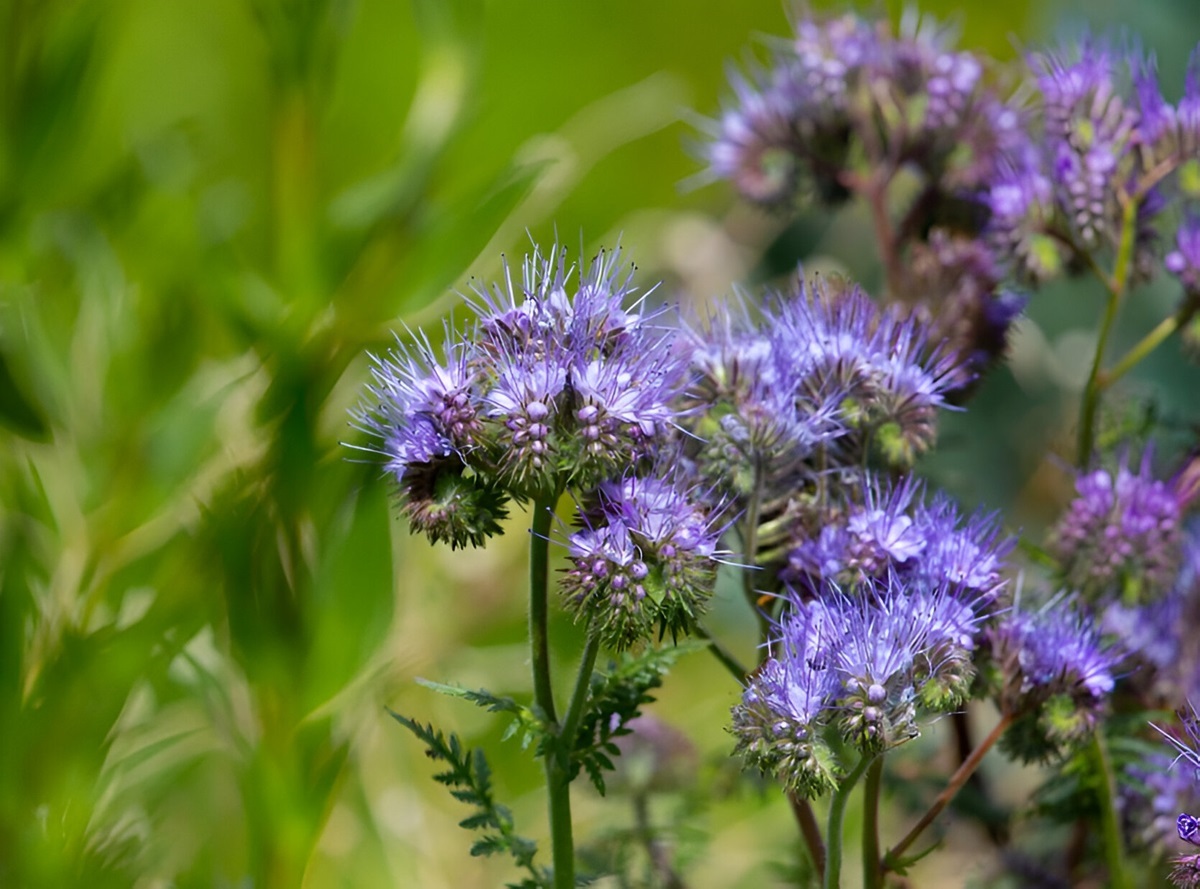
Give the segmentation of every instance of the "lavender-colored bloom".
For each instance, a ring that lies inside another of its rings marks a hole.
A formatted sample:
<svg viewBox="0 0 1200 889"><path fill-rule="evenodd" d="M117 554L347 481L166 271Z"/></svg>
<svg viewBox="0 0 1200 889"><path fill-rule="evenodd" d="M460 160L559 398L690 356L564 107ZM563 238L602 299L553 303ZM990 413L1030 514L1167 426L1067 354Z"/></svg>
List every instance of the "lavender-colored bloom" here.
<svg viewBox="0 0 1200 889"><path fill-rule="evenodd" d="M557 419L561 398L567 383L566 369L553 363L542 363L527 367L510 361L502 368L492 388L485 397L487 416L500 427L492 434L500 454L500 468L519 489L543 488L552 484L560 449Z"/></svg>
<svg viewBox="0 0 1200 889"><path fill-rule="evenodd" d="M827 624L825 612L801 607L780 624L773 647L775 655L767 660L749 681L740 704L733 708L733 731L738 740L737 750L751 765L777 775L788 788L811 799L832 788L837 769L833 757L822 737L821 728L828 720L841 683L830 662L831 649L838 640L837 629Z"/></svg>
<svg viewBox="0 0 1200 889"><path fill-rule="evenodd" d="M1014 610L1005 614L987 630L986 637L1000 677L998 705L1002 711L1017 717L1013 731L1005 743L1013 753L1027 760L1045 759L1092 733L1102 714L1115 684L1114 672L1122 657L1120 650L1104 641L1090 619L1075 611L1061 595L1036 611Z"/></svg>
<svg viewBox="0 0 1200 889"><path fill-rule="evenodd" d="M922 484L912 476L894 485L869 476L862 486L863 505L846 507L821 518L818 534L800 541L789 552L784 578L809 589L819 589L822 583L856 584L871 580L881 581L891 574L917 588L952 586L975 598L991 602L1002 585L1003 560L1015 543L1009 539L1000 540L994 516L979 514L963 520L953 502L940 493L925 503Z"/></svg>
<svg viewBox="0 0 1200 889"><path fill-rule="evenodd" d="M1200 297L1200 214L1188 213L1180 224L1176 237L1176 249L1166 255L1164 262L1166 269L1178 279L1188 294L1193 297Z"/></svg>
<svg viewBox="0 0 1200 889"><path fill-rule="evenodd" d="M1136 65L1132 73L1139 114L1138 135L1147 157L1147 167L1173 159L1176 163L1200 155L1200 48L1192 53L1185 78L1184 92L1179 104L1172 106L1164 100L1159 86L1155 60L1152 55Z"/></svg>
<svg viewBox="0 0 1200 889"><path fill-rule="evenodd" d="M1181 547L1180 529L1181 503L1169 484L1152 478L1150 454L1147 450L1136 475L1123 461L1115 475L1102 468L1079 476L1076 485L1078 495L1054 528L1054 550L1061 563L1063 575L1069 585L1093 595L1120 595L1131 602L1167 590L1179 566Z"/></svg>
<svg viewBox="0 0 1200 889"><path fill-rule="evenodd" d="M567 606L581 619L586 619L606 644L620 649L649 636L655 626L673 635L687 630L712 593L715 577L717 546L723 528L717 526L698 492L684 486L677 478L628 477L618 482L604 483L598 490L595 502L582 511L583 529L568 536L568 556L572 564L561 583Z"/></svg>
<svg viewBox="0 0 1200 889"><path fill-rule="evenodd" d="M1164 752L1156 751L1129 763L1119 784L1118 802L1127 834L1136 846L1157 854L1175 847L1177 838L1185 831L1195 838L1195 818L1179 812L1195 808L1200 799L1195 781L1189 771L1172 768L1171 757Z"/></svg>
<svg viewBox="0 0 1200 889"><path fill-rule="evenodd" d="M840 421L848 432L837 443L847 450L847 461L852 463L869 441L892 465L907 466L934 442L936 409L945 405L945 393L953 386L956 356L929 344L926 326L919 319L903 317L897 308L880 309L859 288L836 290L817 285L809 289L801 287L793 298L781 301L772 319L777 353L790 357L803 394L818 404L837 397L841 410Z"/></svg>
<svg viewBox="0 0 1200 889"><path fill-rule="evenodd" d="M1039 70L1038 85L1042 93L1047 150L1059 205L1073 231L1085 247L1092 248L1104 243L1115 244L1120 227L1120 206L1116 188L1124 185L1124 177L1118 171L1130 156L1138 116L1119 96L1116 83L1116 60L1111 52L1090 41L1081 46L1077 59L1072 61L1062 56L1043 56L1032 61Z"/></svg>

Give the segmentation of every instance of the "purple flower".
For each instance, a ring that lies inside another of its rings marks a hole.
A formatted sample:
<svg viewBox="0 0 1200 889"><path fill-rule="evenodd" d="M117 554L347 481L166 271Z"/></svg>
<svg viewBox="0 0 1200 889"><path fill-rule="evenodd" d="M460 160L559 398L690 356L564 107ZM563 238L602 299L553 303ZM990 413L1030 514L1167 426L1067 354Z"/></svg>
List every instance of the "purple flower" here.
<svg viewBox="0 0 1200 889"><path fill-rule="evenodd" d="M811 798L831 789L837 772L835 761L822 736L821 728L829 719L842 682L830 663L830 650L838 640L837 629L827 624L825 612L800 607L780 625L773 645L774 657L768 658L748 682L741 701L733 710L733 731L738 740L737 750L751 765L777 775L789 789Z"/></svg>
<svg viewBox="0 0 1200 889"><path fill-rule="evenodd" d="M1188 294L1193 297L1200 296L1200 214L1188 213L1180 224L1176 237L1176 249L1166 255L1164 262L1166 269L1178 279Z"/></svg>
<svg viewBox="0 0 1200 889"><path fill-rule="evenodd" d="M1120 227L1120 207L1116 189L1124 186L1126 177L1117 172L1131 156L1138 114L1126 105L1117 90L1116 58L1108 51L1090 40L1081 46L1076 60L1070 61L1064 56L1043 56L1032 60L1039 72L1038 85L1042 93L1047 151L1058 201L1066 220L1085 248L1093 248L1102 243L1115 244Z"/></svg>
<svg viewBox="0 0 1200 889"><path fill-rule="evenodd" d="M1177 162L1196 157L1200 149L1200 49L1192 53L1185 78L1184 93L1179 103L1173 107L1163 99L1158 82L1155 58L1151 56L1144 59L1134 68L1133 79L1139 114L1138 135L1151 163L1155 164L1172 159Z"/></svg>
<svg viewBox="0 0 1200 889"><path fill-rule="evenodd" d="M854 584L869 580L881 581L891 574L918 588L951 586L990 602L1002 585L1003 559L1015 544L1011 539L1000 540L994 516L980 514L963 521L954 503L941 493L927 503L922 499L923 485L912 476L894 485L869 476L862 485L863 504L838 508L820 518L816 536L803 539L789 551L784 578L810 589L819 589L823 582Z"/></svg>
<svg viewBox="0 0 1200 889"><path fill-rule="evenodd" d="M572 564L561 582L566 604L613 648L626 648L636 640L648 638L655 627L674 636L687 630L706 603L715 583L717 545L722 532L709 511L712 499L683 485L677 474L664 477L631 477L603 484L581 514L584 527L567 538L568 557Z"/></svg>
<svg viewBox="0 0 1200 889"><path fill-rule="evenodd" d="M1121 651L1103 640L1091 619L1076 611L1062 595L1034 611L1010 610L986 631L987 641L1000 678L999 709L1017 718L1007 744L1013 753L1028 761L1051 757L1090 734L1101 717L1115 683L1114 671L1121 660Z"/></svg>
<svg viewBox="0 0 1200 889"><path fill-rule="evenodd" d="M1077 495L1055 527L1053 549L1061 563L1063 576L1069 585L1093 595L1119 596L1130 602L1167 590L1180 564L1181 544L1180 528L1181 502L1168 483L1156 480L1151 475L1151 452L1147 450L1135 475L1123 461L1115 475L1102 468L1080 476L1076 483Z"/></svg>
<svg viewBox="0 0 1200 889"><path fill-rule="evenodd" d="M928 343L926 326L916 318L903 318L898 308L880 310L857 286L839 290L817 284L810 288L800 287L792 298L780 301L772 317L776 353L787 358L803 395L816 405L836 399L841 409L839 420L847 432L835 442L844 452L844 461L854 464L870 442L890 464L905 467L933 443L937 408L945 405L945 393L952 388L956 357Z"/></svg>

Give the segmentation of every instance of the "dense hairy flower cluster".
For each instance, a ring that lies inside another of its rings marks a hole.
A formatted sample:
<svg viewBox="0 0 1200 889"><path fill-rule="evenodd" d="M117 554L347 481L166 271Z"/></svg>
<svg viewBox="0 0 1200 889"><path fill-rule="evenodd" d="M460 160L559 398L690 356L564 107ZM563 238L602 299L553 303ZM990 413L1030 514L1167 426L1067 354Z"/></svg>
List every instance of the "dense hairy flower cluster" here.
<svg viewBox="0 0 1200 889"><path fill-rule="evenodd" d="M1126 833L1134 846L1158 854L1172 847L1181 831L1181 817L1191 819L1188 815L1181 816L1179 812L1197 808L1200 798L1194 777L1188 770L1173 768L1172 757L1164 752L1156 751L1127 765L1121 784L1122 796L1120 803ZM1189 835L1195 838L1197 834L1193 820L1187 824Z"/></svg>
<svg viewBox="0 0 1200 889"><path fill-rule="evenodd" d="M1192 298L1200 298L1200 215L1188 214L1181 223L1177 232L1175 249L1166 255L1164 262L1166 269L1179 280L1185 291Z"/></svg>
<svg viewBox="0 0 1200 889"><path fill-rule="evenodd" d="M515 288L506 266L505 285L475 289L473 324L460 336L447 327L442 358L423 335L375 360L369 403L357 413L358 424L375 437L387 471L398 484L409 520L433 540L448 540L452 546L479 545L498 530L507 499L541 497L570 485L584 490L638 466L662 448L672 435L686 367L667 346L666 333L656 328L640 303L625 306L633 292L630 272L621 268L619 251L599 255L575 286L563 252L556 247L547 258L537 250L525 260L521 287Z"/></svg>
<svg viewBox="0 0 1200 889"><path fill-rule="evenodd" d="M830 788L839 772L826 735L829 730L864 752L878 752L901 744L919 735L918 707L943 713L961 704L971 681L970 664L977 631L987 611L983 600L947 585L910 587L893 578L880 587L846 593L829 584L821 597L803 603L797 598L777 628L770 657L748 683L741 702L732 711L739 750L751 765L779 776L789 788L810 798Z"/></svg>
<svg viewBox="0 0 1200 889"><path fill-rule="evenodd" d="M930 344L924 323L878 307L859 288L818 282L800 282L791 294L770 294L761 321L751 322L748 312L719 316L704 330L687 331L678 351L688 357L694 377L688 426L703 443L697 458L702 472L711 477L731 479L734 493L745 494L755 483L752 467L757 467L768 489L784 489L813 473L818 453L823 467L859 465L868 455L904 468L935 441L937 409L945 404L945 395L956 367L953 358Z"/></svg>
<svg viewBox="0 0 1200 889"><path fill-rule="evenodd" d="M1060 596L1035 611L1011 610L986 631L989 655L996 669L995 683L999 709L1018 718L1003 742L1016 755L1028 761L1047 759L1092 733L1105 710L1116 680L1114 671L1122 660L1122 651L1104 639L1089 617L1074 609L1066 598Z"/></svg>
<svg viewBox="0 0 1200 889"><path fill-rule="evenodd" d="M1016 541L999 538L995 516L978 514L963 521L954 503L941 492L925 502L922 483L912 476L894 484L869 476L860 487L844 486L845 493L862 496L861 502L838 503L827 509L815 512L811 530L790 549L785 577L803 589L816 590L828 582L846 585L876 582L893 576L915 584L931 585L948 584L987 599L994 598L1003 583L1001 572L1004 559Z"/></svg>
<svg viewBox="0 0 1200 889"><path fill-rule="evenodd" d="M1059 560L1065 584L1095 597L1118 597L1130 604L1162 593L1170 587L1179 568L1181 553L1181 500L1169 484L1152 478L1151 453L1147 450L1136 473L1123 461L1115 473L1100 469L1080 475L1076 483L1077 495L1053 530L1053 551Z"/></svg>
<svg viewBox="0 0 1200 889"><path fill-rule="evenodd" d="M745 198L767 205L788 202L805 183L823 200L831 203L849 195L856 148L865 143L874 149L873 161L912 166L952 191L977 189L990 179L1007 148L1021 140L1020 114L1000 100L984 81L982 63L974 54L950 49L947 32L914 24L897 37L884 26L848 15L823 21L804 18L797 23L794 39L780 43L767 67L733 81L736 100L719 120L707 157L712 177L731 180Z"/></svg>
<svg viewBox="0 0 1200 889"><path fill-rule="evenodd" d="M714 127L706 158L710 178L730 180L745 199L769 206L786 206L803 191L830 205L858 195L879 213L886 213L888 187L902 173L919 181L917 197L906 199L906 214L894 222L876 218L890 295L921 316L936 342L946 341L946 352L959 355L951 389L964 390L1005 351L1009 329L1024 301L1001 286L1001 269L990 244L976 238L989 219L988 190L1031 152L1022 111L988 86L982 59L951 47L948 32L916 19L904 21L898 36L886 27L848 15L829 19L801 18L794 39L778 44L767 67L734 80L734 100Z"/></svg>
<svg viewBox="0 0 1200 889"><path fill-rule="evenodd" d="M1200 83L1195 56L1188 72L1183 99L1173 107L1162 98L1153 61L1124 55L1090 40L1075 50L1035 56L1030 61L1035 73L1041 134L1029 149L1013 155L999 177L991 185L987 201L992 214L988 231L999 249L1017 258L1016 272L1031 280L1044 280L1100 248L1117 249L1122 233L1126 208L1136 201L1133 272L1144 279L1156 272L1157 218L1168 204L1168 176L1181 165L1200 156Z"/></svg>
<svg viewBox="0 0 1200 889"><path fill-rule="evenodd" d="M665 477L632 477L602 484L582 513L583 528L568 537L568 555L572 565L565 573L562 587L568 609L592 622L592 628L606 644L619 649L650 636L654 627L673 636L687 629L703 607L715 581L715 556L723 528L714 525L712 500L681 484L678 473Z"/></svg>

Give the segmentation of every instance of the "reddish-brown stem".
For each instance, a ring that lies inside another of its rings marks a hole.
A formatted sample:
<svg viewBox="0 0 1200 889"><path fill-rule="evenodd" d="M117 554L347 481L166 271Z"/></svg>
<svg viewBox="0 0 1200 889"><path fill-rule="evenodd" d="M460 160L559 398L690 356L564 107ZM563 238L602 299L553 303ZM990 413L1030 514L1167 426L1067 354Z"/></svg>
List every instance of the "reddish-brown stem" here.
<svg viewBox="0 0 1200 889"><path fill-rule="evenodd" d="M953 799L980 764L984 756L999 739L1014 719L1013 714L1005 713L988 735L957 769L945 787L922 817L897 844L890 849L884 858L884 868L885 872L893 867L927 827L933 822Z"/></svg>

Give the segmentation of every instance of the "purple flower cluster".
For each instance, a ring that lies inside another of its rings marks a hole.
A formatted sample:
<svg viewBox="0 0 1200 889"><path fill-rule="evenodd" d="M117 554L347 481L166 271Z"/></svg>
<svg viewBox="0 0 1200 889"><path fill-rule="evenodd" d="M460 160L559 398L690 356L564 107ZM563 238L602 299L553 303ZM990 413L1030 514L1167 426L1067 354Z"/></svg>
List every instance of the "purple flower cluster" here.
<svg viewBox="0 0 1200 889"><path fill-rule="evenodd" d="M1041 133L1022 150L1013 154L989 188L989 234L997 249L1017 257L1016 272L1037 282L1058 273L1081 255L1094 253L1099 248L1117 249L1124 228L1126 207L1135 206L1133 271L1143 279L1156 272L1156 218L1168 204L1167 177L1184 162L1200 157L1200 55L1194 55L1186 80L1184 96L1174 107L1162 98L1153 61L1121 54L1090 40L1076 50L1035 56L1029 61L1035 73ZM1166 265L1177 275L1183 270L1185 250L1174 253Z"/></svg>
<svg viewBox="0 0 1200 889"><path fill-rule="evenodd" d="M369 403L357 413L357 423L374 437L388 473L398 483L409 520L434 541L447 540L454 546L477 545L498 531L508 498L545 497L571 485L584 491L645 463L672 439L687 366L670 350L666 332L657 328L639 300L630 307L633 271L622 269L619 250L598 256L577 283L557 246L547 258L537 248L525 261L519 289L506 268L504 285L476 289L471 305L477 317L462 335L447 328L441 357L423 335L375 360Z"/></svg>
<svg viewBox="0 0 1200 889"><path fill-rule="evenodd" d="M944 585L914 588L892 578L882 586L848 595L830 584L820 597L807 602L796 600L776 629L771 656L749 682L740 703L732 710L739 751L750 764L779 776L793 790L812 797L830 788L838 773L825 733L827 728L866 753L889 749L919 735L918 707L946 713L964 701L972 675L970 663L980 625L986 615L985 601Z"/></svg>
<svg viewBox="0 0 1200 889"><path fill-rule="evenodd" d="M1090 618L1074 609L1067 598L1059 596L1034 611L1011 610L986 631L989 656L996 669L998 704L1002 712L1018 717L1005 741L1011 752L1029 761L1050 758L1090 734L1105 711L1117 678L1114 672L1124 656L1119 648L1104 640Z"/></svg>
<svg viewBox="0 0 1200 889"><path fill-rule="evenodd" d="M602 484L582 512L583 528L568 537L569 562L561 587L569 610L592 621L592 628L607 645L620 649L649 636L655 627L673 637L686 630L703 607L715 581L715 557L723 528L715 526L709 505L695 491L680 483L677 473L659 477L632 477Z"/></svg>
<svg viewBox="0 0 1200 889"><path fill-rule="evenodd" d="M947 341L947 353L958 353L958 369L949 389L964 390L1004 352L1009 328L1024 302L1001 287L1001 269L990 244L976 238L989 217L988 191L1031 152L1022 110L1004 101L988 86L983 61L972 53L952 49L947 32L925 22L906 22L899 36L850 14L825 20L805 18L797 22L795 39L778 44L767 67L734 80L734 101L714 128L707 155L709 178L730 180L746 199L770 206L787 205L804 189L828 205L859 195L874 209L890 296L921 316L933 342ZM902 173L919 181L918 191L901 220L884 220L890 185Z"/></svg>
<svg viewBox="0 0 1200 889"><path fill-rule="evenodd" d="M952 501L940 492L927 502L923 498L923 485L912 476L894 484L869 476L861 488L862 503L839 504L817 513L810 535L799 540L789 551L785 577L801 588L814 591L829 582L847 586L881 581L892 576L917 585L949 585L987 599L993 599L1002 585L1002 562L1016 541L1000 538L994 516L978 514L963 521ZM846 487L851 494L860 489Z"/></svg>
<svg viewBox="0 0 1200 889"><path fill-rule="evenodd" d="M772 294L759 323L750 322L747 311L739 317L722 316L703 331L688 331L679 351L689 358L695 379L689 427L704 443L699 459L702 471L751 485L750 467L758 466L772 489L812 474L818 454L823 467L860 465L866 456L878 456L891 466L906 467L935 441L937 409L943 405L955 366L953 357L930 345L923 323L877 307L859 288L800 282L793 294Z"/></svg>
<svg viewBox="0 0 1200 889"><path fill-rule="evenodd" d="M945 33L925 26L898 37L879 26L850 15L822 21L807 18L799 20L793 40L779 43L767 67L734 80L735 101L718 121L707 158L711 177L731 180L746 199L769 205L789 202L804 182L825 202L834 202L849 195L855 170L855 149L864 144L871 150L873 161L898 167L910 165L952 191L978 189L990 179L1009 145L1020 140L1021 118L985 85L981 61L972 54L949 49Z"/></svg>
<svg viewBox="0 0 1200 889"><path fill-rule="evenodd" d="M1200 215L1189 213L1180 224L1176 238L1176 249L1167 254L1164 260L1165 268L1179 280L1188 296L1193 299L1200 298Z"/></svg>
<svg viewBox="0 0 1200 889"><path fill-rule="evenodd" d="M1076 482L1077 495L1053 530L1053 551L1060 563L1064 583L1093 597L1117 597L1129 604L1157 596L1170 587L1180 566L1182 502L1170 484L1152 478L1151 453L1147 450L1136 473L1123 461L1115 473L1101 468L1081 475Z"/></svg>

